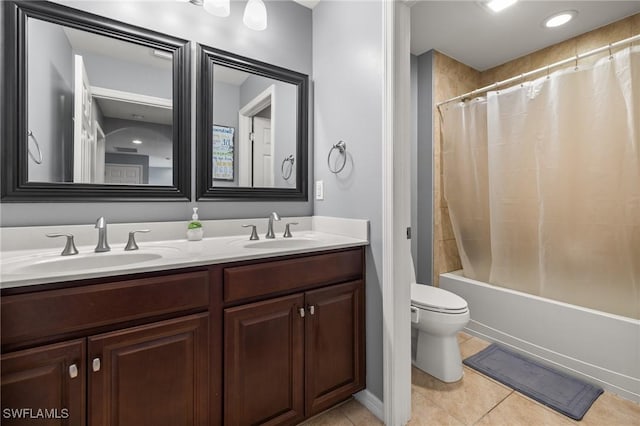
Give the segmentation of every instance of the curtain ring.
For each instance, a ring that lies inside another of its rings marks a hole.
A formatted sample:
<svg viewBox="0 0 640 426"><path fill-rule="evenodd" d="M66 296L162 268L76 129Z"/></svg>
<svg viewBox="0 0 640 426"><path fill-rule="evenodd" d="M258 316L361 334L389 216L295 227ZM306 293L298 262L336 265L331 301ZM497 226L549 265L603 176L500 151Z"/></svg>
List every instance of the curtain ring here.
<svg viewBox="0 0 640 426"><path fill-rule="evenodd" d="M525 76L524 72L522 75L521 73L521 79L520 86L523 87L524 87L524 74Z"/></svg>
<svg viewBox="0 0 640 426"><path fill-rule="evenodd" d="M579 55L576 55L575 60L575 66L574 71L577 71L579 69L578 65Z"/></svg>
<svg viewBox="0 0 640 426"><path fill-rule="evenodd" d="M337 174L341 172L344 168L346 164L346 143L341 140L339 142L333 145L329 152L327 159L327 164L330 172ZM337 149L339 153L343 156L343 160L342 164L339 168L335 168L335 169L331 167L331 163L330 161L332 152Z"/></svg>
<svg viewBox="0 0 640 426"><path fill-rule="evenodd" d="M609 49L608 47L609 55L609 60L612 60L613 59L612 48L612 43L609 43Z"/></svg>
<svg viewBox="0 0 640 426"><path fill-rule="evenodd" d="M295 162L293 154L290 154L289 156L284 159L281 165L281 173L284 180L288 180L291 177L294 163ZM287 162L291 164L288 170L288 173L285 172L285 165Z"/></svg>
<svg viewBox="0 0 640 426"><path fill-rule="evenodd" d="M495 82L494 86L495 88L496 94L499 94L500 93L498 87L499 89L499 82Z"/></svg>
<svg viewBox="0 0 640 426"><path fill-rule="evenodd" d="M27 145L28 156L37 164L42 164L43 158L41 150L38 142L35 136L31 130L29 130L27 134L28 138L30 138L34 141L36 149L37 149L38 158L37 159L31 151Z"/></svg>
<svg viewBox="0 0 640 426"><path fill-rule="evenodd" d="M547 68L547 73L546 78L549 79L550 77L550 65L548 65Z"/></svg>

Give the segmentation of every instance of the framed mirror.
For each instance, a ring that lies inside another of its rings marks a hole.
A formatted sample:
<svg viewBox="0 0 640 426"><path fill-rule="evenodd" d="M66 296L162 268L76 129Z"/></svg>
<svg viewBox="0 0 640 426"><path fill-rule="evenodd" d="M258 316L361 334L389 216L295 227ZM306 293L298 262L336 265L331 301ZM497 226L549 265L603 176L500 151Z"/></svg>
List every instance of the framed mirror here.
<svg viewBox="0 0 640 426"><path fill-rule="evenodd" d="M190 94L189 45L186 41L48 2L6 1L3 5L3 51L4 95L2 106L2 140L3 164L2 201L131 201L136 199L183 200L190 198Z"/></svg>
<svg viewBox="0 0 640 426"><path fill-rule="evenodd" d="M272 200L307 200L308 184L308 76L303 74L205 46L197 45L198 70L197 109L197 199Z"/></svg>

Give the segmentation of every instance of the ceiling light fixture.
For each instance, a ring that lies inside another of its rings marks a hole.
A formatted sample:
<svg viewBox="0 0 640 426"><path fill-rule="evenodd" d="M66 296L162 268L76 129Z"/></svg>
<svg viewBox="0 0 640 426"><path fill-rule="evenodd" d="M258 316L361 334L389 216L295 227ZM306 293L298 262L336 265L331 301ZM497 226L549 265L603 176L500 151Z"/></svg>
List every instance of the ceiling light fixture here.
<svg viewBox="0 0 640 426"><path fill-rule="evenodd" d="M203 8L209 13L215 16L226 17L230 15L230 0L203 0Z"/></svg>
<svg viewBox="0 0 640 426"><path fill-rule="evenodd" d="M517 0L492 0L484 4L491 10L496 13L500 12L505 9L511 6L517 2Z"/></svg>
<svg viewBox="0 0 640 426"><path fill-rule="evenodd" d="M134 139L136 140L132 140L133 145L134 144L138 144L136 145L142 144L142 141L138 139Z"/></svg>
<svg viewBox="0 0 640 426"><path fill-rule="evenodd" d="M578 13L578 12L574 10L564 11L553 15L549 17L543 21L543 26L549 28L553 28L561 26L567 23L573 19Z"/></svg>
<svg viewBox="0 0 640 426"><path fill-rule="evenodd" d="M243 21L245 25L249 28L257 31L261 31L267 28L267 16L265 4L262 0L249 0L246 6L243 17Z"/></svg>
<svg viewBox="0 0 640 426"><path fill-rule="evenodd" d="M267 14L266 7L263 0L249 0L245 8L243 16L243 23L249 28L256 31L261 31L267 28ZM230 14L230 0L175 0L179 2L189 2L194 5L201 6L209 13L215 16L222 17L228 17Z"/></svg>

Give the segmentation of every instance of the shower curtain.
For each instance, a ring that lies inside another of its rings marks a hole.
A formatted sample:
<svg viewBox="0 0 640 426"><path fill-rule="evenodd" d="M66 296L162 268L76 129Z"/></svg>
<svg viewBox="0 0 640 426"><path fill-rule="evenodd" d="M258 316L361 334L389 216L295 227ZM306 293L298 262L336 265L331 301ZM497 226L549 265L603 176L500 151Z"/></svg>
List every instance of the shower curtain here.
<svg viewBox="0 0 640 426"><path fill-rule="evenodd" d="M628 317L640 319L640 47L635 46L598 60L593 66L572 67L508 89L488 93L486 98L441 107L443 146L444 189L465 276L520 291Z"/></svg>

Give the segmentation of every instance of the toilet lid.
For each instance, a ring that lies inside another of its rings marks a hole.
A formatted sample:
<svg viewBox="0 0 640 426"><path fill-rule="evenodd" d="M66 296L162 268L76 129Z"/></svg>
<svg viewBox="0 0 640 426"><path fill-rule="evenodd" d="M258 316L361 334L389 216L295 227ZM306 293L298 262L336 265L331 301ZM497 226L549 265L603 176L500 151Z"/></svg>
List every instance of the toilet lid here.
<svg viewBox="0 0 640 426"><path fill-rule="evenodd" d="M432 286L412 283L411 292L412 305L424 309L438 312L449 313L462 313L468 310L467 302L461 297L448 291Z"/></svg>

